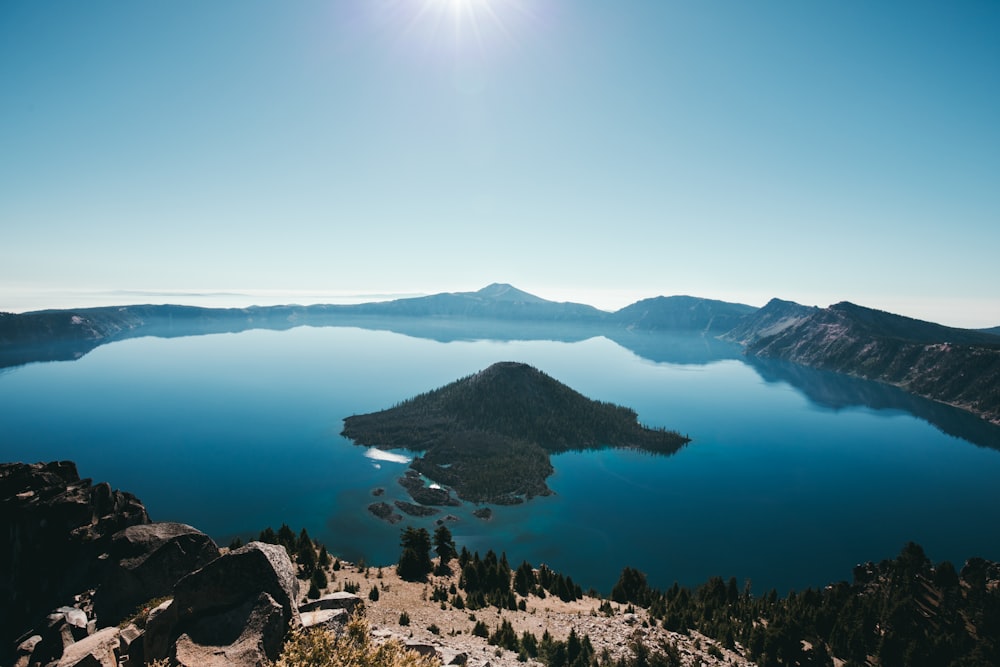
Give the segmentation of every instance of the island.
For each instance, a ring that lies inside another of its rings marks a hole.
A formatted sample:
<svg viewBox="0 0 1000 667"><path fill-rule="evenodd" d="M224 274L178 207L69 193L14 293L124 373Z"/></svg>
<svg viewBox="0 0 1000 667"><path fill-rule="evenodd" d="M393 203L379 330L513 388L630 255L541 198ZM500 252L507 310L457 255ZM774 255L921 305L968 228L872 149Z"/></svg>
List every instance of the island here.
<svg viewBox="0 0 1000 667"><path fill-rule="evenodd" d="M549 454L605 448L629 448L660 454L673 454L689 442L689 438L671 430L642 426L634 410L607 402L591 400L535 368L519 362L500 362L472 375L407 400L389 409L345 418L342 434L361 446L419 451L401 482L419 504L448 504L447 486L462 500L478 503L512 504L551 493L545 481L553 472ZM426 488L420 476L434 482Z"/></svg>

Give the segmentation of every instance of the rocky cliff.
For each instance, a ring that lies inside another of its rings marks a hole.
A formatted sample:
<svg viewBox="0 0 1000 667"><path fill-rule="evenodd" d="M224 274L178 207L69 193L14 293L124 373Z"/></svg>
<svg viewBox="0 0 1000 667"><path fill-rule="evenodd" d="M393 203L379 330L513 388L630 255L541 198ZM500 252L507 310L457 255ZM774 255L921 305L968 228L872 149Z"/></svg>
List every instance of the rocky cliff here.
<svg viewBox="0 0 1000 667"><path fill-rule="evenodd" d="M0 601L0 664L28 667L116 666L165 659L176 665L260 665L278 658L287 633L302 625L298 607L298 574L283 546L255 542L224 555L209 537L184 523L152 523L137 497L79 477L75 465L67 461L43 464L0 463L0 570L3 574Z"/></svg>
<svg viewBox="0 0 1000 667"><path fill-rule="evenodd" d="M0 464L0 534L5 539L0 545L0 640L5 648L13 639L34 626L50 610L73 600L74 595L97 586L102 578L104 561L99 557L110 549L112 536L126 527L150 523L146 510L134 495L114 490L106 483L95 484L79 477L75 464L65 461L43 464Z"/></svg>
<svg viewBox="0 0 1000 667"><path fill-rule="evenodd" d="M734 335L747 341L747 353L760 357L782 359L809 366L892 384L916 395L956 406L974 413L995 424L1000 424L1000 342L992 334L948 327L866 308L845 302L814 311L804 316L802 310L781 320L780 326L768 328L762 317L760 327L737 331Z"/></svg>

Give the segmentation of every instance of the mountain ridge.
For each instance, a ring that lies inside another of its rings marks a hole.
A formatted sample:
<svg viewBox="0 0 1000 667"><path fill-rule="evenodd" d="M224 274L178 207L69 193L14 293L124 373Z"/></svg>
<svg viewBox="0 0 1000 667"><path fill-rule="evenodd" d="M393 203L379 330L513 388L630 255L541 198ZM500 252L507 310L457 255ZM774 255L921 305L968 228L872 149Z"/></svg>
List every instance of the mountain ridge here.
<svg viewBox="0 0 1000 667"><path fill-rule="evenodd" d="M144 305L34 311L22 314L0 313L0 368L38 361L73 360L102 344L138 336L170 337L211 333L231 333L262 328L283 330L301 326L337 326L386 327L379 317L420 324L415 335L427 336L430 331L455 332L452 339L479 339L501 329L514 339L523 334L569 340L602 335L638 351L649 342L636 336L675 331L693 333L742 345L747 356L781 359L807 366L891 384L919 396L953 405L1000 426L1000 373L997 360L1000 328L978 330L949 327L842 301L823 309L774 298L762 308L689 296L660 296L643 299L611 313L580 303L548 301L505 283L493 283L473 292L454 292L351 305L296 305L217 309L174 305Z"/></svg>
<svg viewBox="0 0 1000 667"><path fill-rule="evenodd" d="M989 422L1000 425L1000 342L991 334L947 327L856 305L848 302L842 302L823 309L818 309L767 335L755 335L751 330L746 345L746 353L757 357L778 359L894 385L914 394L973 412Z"/></svg>

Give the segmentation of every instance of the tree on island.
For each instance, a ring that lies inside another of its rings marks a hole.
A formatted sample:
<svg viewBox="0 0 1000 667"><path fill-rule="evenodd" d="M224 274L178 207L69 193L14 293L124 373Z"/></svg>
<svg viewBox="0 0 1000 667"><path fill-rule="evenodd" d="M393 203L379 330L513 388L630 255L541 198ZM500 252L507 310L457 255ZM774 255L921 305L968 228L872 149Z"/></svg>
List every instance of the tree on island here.
<svg viewBox="0 0 1000 667"><path fill-rule="evenodd" d="M409 581L418 581L423 579L432 571L433 567L430 557L431 537L425 528L416 529L407 526L402 532L401 543L402 550L397 568L398 575L403 579Z"/></svg>

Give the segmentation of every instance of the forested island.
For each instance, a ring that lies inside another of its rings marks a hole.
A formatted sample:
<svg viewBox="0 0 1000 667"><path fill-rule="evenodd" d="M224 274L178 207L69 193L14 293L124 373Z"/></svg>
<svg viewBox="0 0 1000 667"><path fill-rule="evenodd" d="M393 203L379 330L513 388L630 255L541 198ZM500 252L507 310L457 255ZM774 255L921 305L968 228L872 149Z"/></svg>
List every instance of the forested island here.
<svg viewBox="0 0 1000 667"><path fill-rule="evenodd" d="M502 361L480 372L418 396L387 410L345 418L342 434L360 445L421 452L410 467L437 483L451 487L459 497L470 502L513 503L550 493L545 480L554 471L548 456L553 453L609 447L637 449L660 454L673 454L690 440L674 431L647 428L639 423L634 409L589 399L529 365Z"/></svg>

